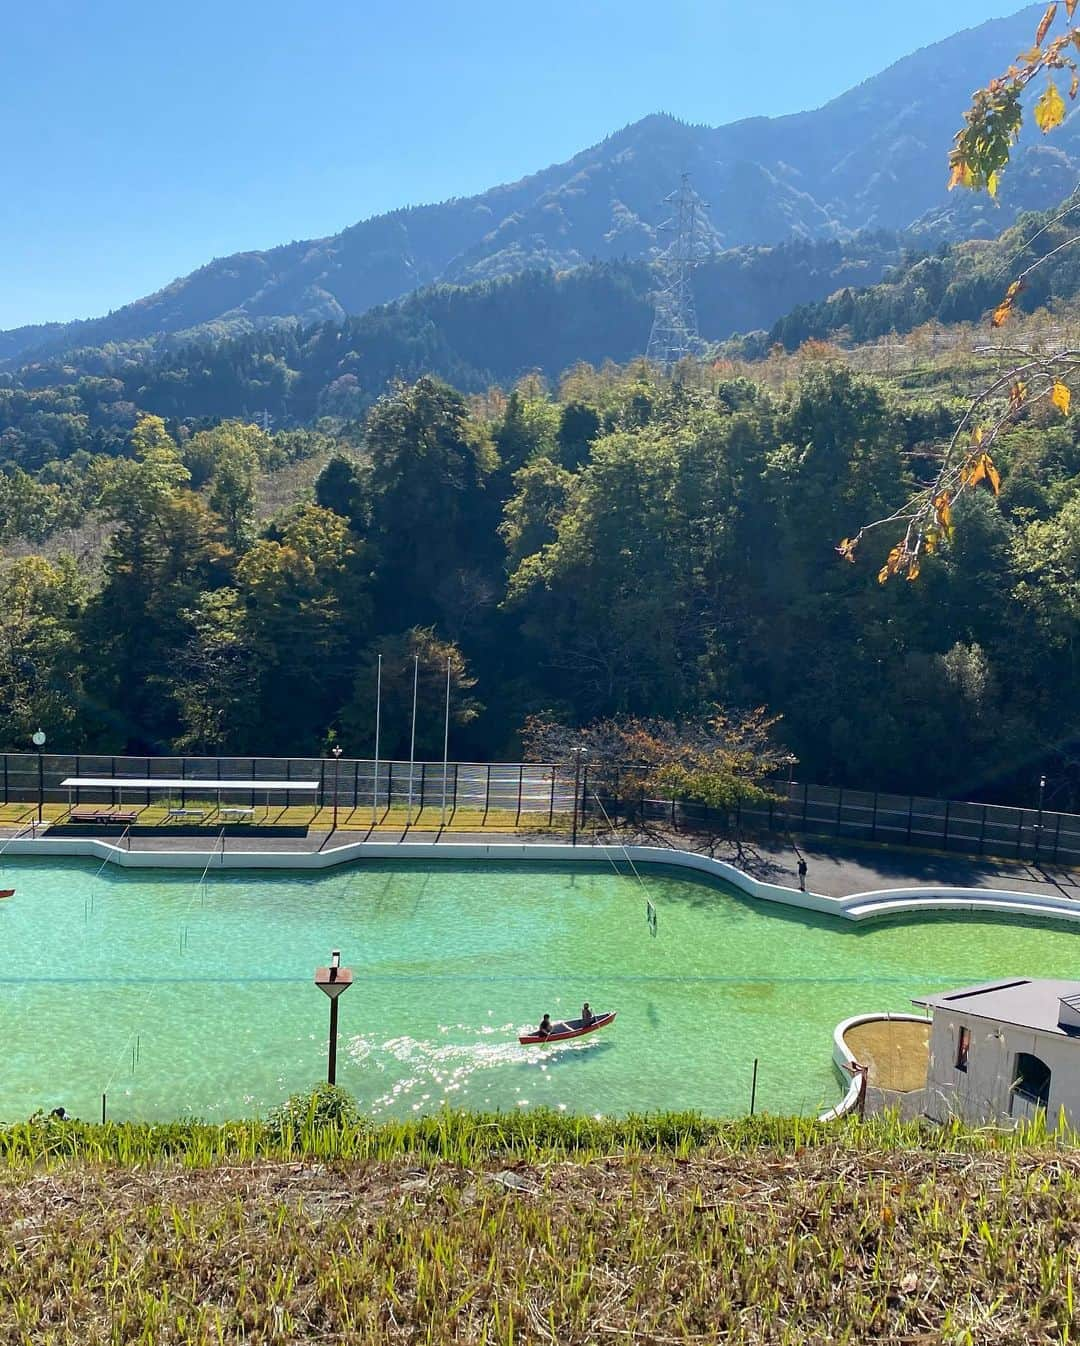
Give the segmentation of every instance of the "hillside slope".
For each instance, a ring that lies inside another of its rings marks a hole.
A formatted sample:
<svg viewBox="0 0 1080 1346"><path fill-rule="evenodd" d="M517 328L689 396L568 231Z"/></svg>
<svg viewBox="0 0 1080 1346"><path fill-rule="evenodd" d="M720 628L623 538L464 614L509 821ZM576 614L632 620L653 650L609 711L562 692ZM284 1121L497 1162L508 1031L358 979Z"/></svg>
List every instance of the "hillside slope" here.
<svg viewBox="0 0 1080 1346"><path fill-rule="evenodd" d="M294 1147L269 1146L243 1123L232 1126L233 1152L218 1158L226 1128L111 1128L35 1123L17 1129L51 1152L39 1168L25 1164L14 1127L0 1136L10 1154L0 1180L0 1210L9 1234L0 1250L0 1332L10 1341L289 1341L592 1343L598 1341L853 1342L1057 1342L1072 1339L1080 1322L1073 1294L1079 1172L1075 1153L1038 1136L866 1124L830 1132L804 1119L710 1123L686 1115L631 1119L624 1124L539 1115L485 1117L449 1114L405 1127L306 1133ZM155 1162L134 1165L148 1141L161 1151ZM501 1143L477 1144L485 1129Z"/></svg>
<svg viewBox="0 0 1080 1346"><path fill-rule="evenodd" d="M968 204L955 205L945 193L945 153L971 92L1030 42L1038 6L1006 19L992 21L917 52L817 110L774 119L755 118L716 128L687 125L665 115L649 116L563 163L474 197L403 210L369 219L331 237L218 259L156 293L98 319L0 332L0 362L219 324L243 328L292 317L311 323L356 314L436 281L467 283L541 267L567 268L593 260L650 258L665 241L659 228L669 212L662 202L686 170L708 204L708 244L715 249L773 243L789 238L841 238L866 227L904 228L929 215L929 228L948 238L990 228ZM1080 142L1071 123L1048 146L1025 144L1005 177L994 232L1023 209L1044 208L1070 190L1080 172Z"/></svg>
<svg viewBox="0 0 1080 1346"><path fill-rule="evenodd" d="M1011 279L1060 247L1051 264L1033 270L1015 301L1016 311L1029 313L1075 299L1080 292L1080 247L1070 246L1080 214L1080 194L1048 212L1026 215L992 240L972 240L926 256L913 251L904 264L878 283L863 287L844 287L828 297L811 303L798 303L766 334L755 334L742 344L746 354L760 355L775 341L792 351L808 339L866 342L893 332L903 334L929 322L952 323L977 321L1000 302ZM1056 218L1069 203L1073 207L1063 219Z"/></svg>

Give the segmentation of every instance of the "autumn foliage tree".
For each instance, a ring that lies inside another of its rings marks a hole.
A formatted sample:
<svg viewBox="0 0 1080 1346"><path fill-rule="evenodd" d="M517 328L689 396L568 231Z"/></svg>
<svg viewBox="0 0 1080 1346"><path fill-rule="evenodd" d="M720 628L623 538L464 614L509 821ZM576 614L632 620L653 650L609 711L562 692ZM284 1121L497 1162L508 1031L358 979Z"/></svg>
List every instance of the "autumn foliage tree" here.
<svg viewBox="0 0 1080 1346"><path fill-rule="evenodd" d="M883 584L895 574L918 580L924 560L954 538L954 511L960 496L981 486L998 496L1002 482L991 452L1001 436L1043 402L1064 418L1071 410L1070 378L1080 370L1080 350L1033 349L1001 341L980 351L997 359L1000 367L986 387L969 403L947 446L933 481L923 483L900 508L862 526L854 535L842 538L836 549L841 559L854 564L859 544L869 531L903 527L899 540L891 547L877 578ZM1044 136L1064 122L1067 108L1058 82L1068 76L1067 96L1072 102L1080 92L1080 26L1073 23L1080 0L1052 0L1041 16L1032 44L1001 74L975 93L949 156L949 188L984 190L995 196L1025 118L1024 94L1045 75L1047 79L1030 110L1035 123ZM1080 240L1075 233L1039 256L1013 278L988 317L992 332L1005 327L1031 274ZM1075 200L1027 241L1028 247L1080 207Z"/></svg>
<svg viewBox="0 0 1080 1346"><path fill-rule="evenodd" d="M704 718L680 721L631 717L602 719L578 729L544 713L529 717L521 731L526 760L549 763L568 763L581 751L588 766L589 787L604 809L615 814L633 815L643 796L699 802L717 810L731 810L742 804L762 803L774 797L768 783L794 759L772 737L779 717L768 715L762 708L739 712L714 706Z"/></svg>

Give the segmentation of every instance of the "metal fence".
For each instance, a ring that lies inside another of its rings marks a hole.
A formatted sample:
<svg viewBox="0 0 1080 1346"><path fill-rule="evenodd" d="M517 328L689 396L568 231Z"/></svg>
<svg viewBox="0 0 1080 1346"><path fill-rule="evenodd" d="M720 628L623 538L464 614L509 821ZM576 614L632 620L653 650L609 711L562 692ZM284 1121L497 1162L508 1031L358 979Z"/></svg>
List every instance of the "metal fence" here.
<svg viewBox="0 0 1080 1346"><path fill-rule="evenodd" d="M579 775L579 820L588 823L603 822L604 815L677 828L707 828L745 833L794 833L1064 864L1080 864L1080 815L960 801L951 801L774 781L777 799L764 806L721 811L677 799L656 798L635 784L635 773L592 773L586 764ZM411 773L408 761L379 762L363 759L153 757L0 753L0 796L5 804L68 803L69 795L61 780L75 776L178 778L190 782L183 795L198 798L201 785L246 779L319 782L316 804L350 811L413 804L414 808L441 808L444 786L443 763L416 762ZM447 809L550 823L573 814L575 782L573 765L449 763L445 779ZM118 803L117 790L70 791L73 803ZM150 803L150 792L124 789L124 802ZM284 805L311 805L311 794L284 795Z"/></svg>
<svg viewBox="0 0 1080 1346"><path fill-rule="evenodd" d="M834 788L786 781L771 783L777 799L759 807L743 807L722 811L684 801L627 796L623 789L607 798L601 792L583 792L582 806L586 817L600 813L601 802L609 813L662 825L747 834L793 833L975 855L984 855L1066 865L1080 864L1080 816L1061 812Z"/></svg>
<svg viewBox="0 0 1080 1346"><path fill-rule="evenodd" d="M444 795L443 763L397 761L379 761L377 773L373 760L246 757L151 757L45 754L0 754L0 796L4 803L36 803L115 804L121 802L119 790L80 788L69 791L61 782L67 777L112 777L123 790L122 801L130 804L150 804L154 792L123 786L124 778L180 779L190 783L183 791L173 792L181 804L200 797L199 790L220 781L267 780L320 783L314 802L309 791L274 795L277 806L328 806L336 802L345 811L404 806L411 801L414 808L441 807ZM548 822L573 810L574 778L572 769L529 764L483 764L451 762L444 775L447 808L473 812L544 816ZM252 792L251 805L263 803L266 793Z"/></svg>

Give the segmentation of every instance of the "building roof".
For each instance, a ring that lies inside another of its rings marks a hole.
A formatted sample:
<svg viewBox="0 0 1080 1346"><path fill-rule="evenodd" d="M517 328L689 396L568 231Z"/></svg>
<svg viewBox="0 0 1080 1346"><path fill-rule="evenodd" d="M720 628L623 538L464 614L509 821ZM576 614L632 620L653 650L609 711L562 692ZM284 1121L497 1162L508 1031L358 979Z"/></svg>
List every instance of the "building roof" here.
<svg viewBox="0 0 1080 1346"><path fill-rule="evenodd" d="M1078 1028L1060 1022L1063 1001L1069 1002L1080 996L1080 982L1063 980L1011 978L913 999L913 1004L989 1020L1021 1028L1068 1037L1077 1037Z"/></svg>
<svg viewBox="0 0 1080 1346"><path fill-rule="evenodd" d="M209 794L235 792L246 793L260 793L294 791L299 792L314 792L320 789L319 782L310 780L221 779L113 776L109 777L67 777L60 783L63 788L161 790L184 791Z"/></svg>

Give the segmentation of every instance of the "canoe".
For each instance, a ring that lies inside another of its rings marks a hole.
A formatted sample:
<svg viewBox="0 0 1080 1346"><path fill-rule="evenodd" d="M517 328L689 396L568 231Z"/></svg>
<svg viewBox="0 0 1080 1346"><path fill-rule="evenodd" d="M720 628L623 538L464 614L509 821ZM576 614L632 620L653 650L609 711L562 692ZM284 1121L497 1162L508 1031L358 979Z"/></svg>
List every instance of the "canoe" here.
<svg viewBox="0 0 1080 1346"><path fill-rule="evenodd" d="M8 890L0 890L0 899L4 899L12 897L16 894L14 889L10 889Z"/></svg>
<svg viewBox="0 0 1080 1346"><path fill-rule="evenodd" d="M595 1013L587 1026L581 1018L553 1023L551 1032L545 1036L535 1032L519 1036L519 1043L523 1045L533 1045L565 1041L586 1035L608 1025L614 1021L617 1012Z"/></svg>

